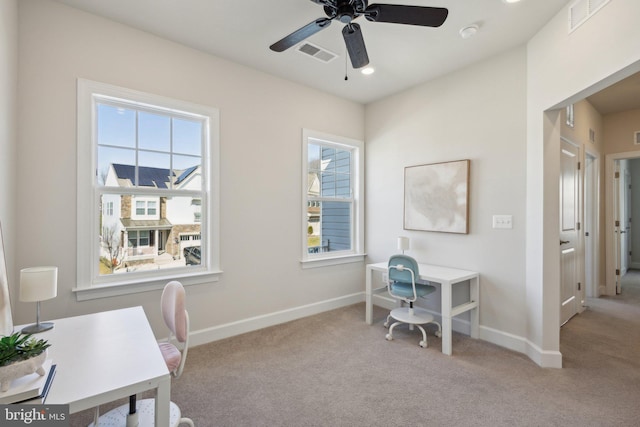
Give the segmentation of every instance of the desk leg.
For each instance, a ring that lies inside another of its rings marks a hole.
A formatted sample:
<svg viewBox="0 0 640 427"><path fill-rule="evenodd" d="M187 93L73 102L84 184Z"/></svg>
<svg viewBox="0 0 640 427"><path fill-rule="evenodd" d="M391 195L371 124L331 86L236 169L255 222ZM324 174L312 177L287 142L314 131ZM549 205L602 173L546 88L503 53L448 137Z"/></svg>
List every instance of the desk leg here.
<svg viewBox="0 0 640 427"><path fill-rule="evenodd" d="M155 426L169 427L170 415L170 382L171 378L169 375L165 380L161 381L156 390L155 409Z"/></svg>
<svg viewBox="0 0 640 427"><path fill-rule="evenodd" d="M367 324L371 325L373 322L372 314L373 316L372 297L372 291L373 269L368 266L366 268L366 278L365 301L365 320Z"/></svg>
<svg viewBox="0 0 640 427"><path fill-rule="evenodd" d="M442 352L447 355L452 355L452 319L451 315L452 309L452 284L449 282L441 282L441 300L442 322Z"/></svg>
<svg viewBox="0 0 640 427"><path fill-rule="evenodd" d="M476 302L476 307L470 311L470 334L472 338L479 339L479 277L477 276L470 280L470 300Z"/></svg>

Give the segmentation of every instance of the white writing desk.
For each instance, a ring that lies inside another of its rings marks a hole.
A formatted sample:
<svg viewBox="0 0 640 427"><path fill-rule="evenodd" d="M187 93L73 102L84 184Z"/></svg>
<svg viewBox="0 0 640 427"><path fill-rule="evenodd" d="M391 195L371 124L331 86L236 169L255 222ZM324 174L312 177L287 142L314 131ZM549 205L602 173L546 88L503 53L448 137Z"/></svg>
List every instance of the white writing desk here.
<svg viewBox="0 0 640 427"><path fill-rule="evenodd" d="M160 351L156 340L142 307L129 308L55 320L53 329L33 335L38 339L46 339L50 342L49 356L58 367L45 404L68 404L70 413L81 411L152 389L156 389L155 412L155 426L169 427L170 395L170 374Z"/></svg>
<svg viewBox="0 0 640 427"><path fill-rule="evenodd" d="M472 338L479 338L479 274L475 272L426 264L419 264L419 279L430 282L440 284L441 290L442 340L442 353L452 355L452 318L464 312L470 311L470 334ZM365 319L368 324L373 324L373 294L387 290L386 286L373 289L373 271L388 272L388 261L366 265L366 306ZM453 285L468 281L470 284L470 296L468 302L452 307L452 289Z"/></svg>

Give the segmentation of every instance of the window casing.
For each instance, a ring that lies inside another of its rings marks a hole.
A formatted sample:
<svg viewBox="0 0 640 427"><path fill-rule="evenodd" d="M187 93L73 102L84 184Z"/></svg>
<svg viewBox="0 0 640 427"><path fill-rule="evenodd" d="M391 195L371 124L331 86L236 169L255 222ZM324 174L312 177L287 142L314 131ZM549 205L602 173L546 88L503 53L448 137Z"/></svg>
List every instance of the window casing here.
<svg viewBox="0 0 640 427"><path fill-rule="evenodd" d="M303 151L302 168L303 186L302 221L303 225L302 236L302 262L305 267L313 267L340 263L360 261L364 259L363 225L363 172L364 144L360 141L310 130L303 130Z"/></svg>
<svg viewBox="0 0 640 427"><path fill-rule="evenodd" d="M90 299L162 288L169 279L178 279L185 285L215 281L219 275L219 179L219 115L216 109L81 79L78 83L78 284L74 290L79 300ZM201 263L197 265L184 265L183 246L179 235L186 230L203 237L197 243L201 251ZM200 200L200 221L195 222L191 202L195 199Z"/></svg>

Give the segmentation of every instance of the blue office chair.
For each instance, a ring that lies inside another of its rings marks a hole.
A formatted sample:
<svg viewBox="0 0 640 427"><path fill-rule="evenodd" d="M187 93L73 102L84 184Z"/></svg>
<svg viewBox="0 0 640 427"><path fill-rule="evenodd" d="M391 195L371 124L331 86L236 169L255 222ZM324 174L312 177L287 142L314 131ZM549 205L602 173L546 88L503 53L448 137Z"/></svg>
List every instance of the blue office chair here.
<svg viewBox="0 0 640 427"><path fill-rule="evenodd" d="M432 293L437 289L432 285L415 283L419 275L419 269L416 260L409 256L405 255L394 255L389 258L387 288L390 295L397 299L402 303L408 303L409 306L401 306L392 310L388 316L384 326L390 329L385 338L390 341L393 339L393 329L398 325L404 323L408 324L411 331L416 326L421 330L423 338L419 343L420 347L425 348L428 346L427 339L427 334L421 324L433 323L437 325L438 329L435 335L441 338L441 325L435 321L433 316L424 309L413 306L418 297L423 297ZM391 318L397 321L389 327L389 323Z"/></svg>

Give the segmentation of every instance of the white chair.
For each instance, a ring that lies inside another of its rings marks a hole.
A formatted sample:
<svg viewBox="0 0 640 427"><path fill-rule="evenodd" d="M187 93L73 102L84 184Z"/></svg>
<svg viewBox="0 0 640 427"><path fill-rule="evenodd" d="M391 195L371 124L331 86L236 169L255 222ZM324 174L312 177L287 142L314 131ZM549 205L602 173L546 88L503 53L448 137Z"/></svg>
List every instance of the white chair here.
<svg viewBox="0 0 640 427"><path fill-rule="evenodd" d="M158 343L168 368L174 378L179 378L182 373L186 359L189 343L189 319L185 304L185 292L182 284L176 281L171 281L164 288L161 299L161 306L164 322L170 331L168 341ZM94 421L89 427L133 427L138 426L142 427L153 426L155 422L155 399L144 399L137 402L134 394L130 399L129 405L123 405L100 416L98 407L96 408ZM182 417L180 409L174 402L170 402L170 426L174 427L184 424L194 427L192 419ZM177 346L171 342L175 339Z"/></svg>
<svg viewBox="0 0 640 427"><path fill-rule="evenodd" d="M424 309L413 306L418 297L423 297L435 291L436 287L426 284L417 284L416 279L419 275L419 268L417 262L413 258L406 255L395 255L390 258L388 265L388 275L387 288L390 295L402 302L410 304L407 306L403 306L393 309L388 316L384 326L390 329L385 338L390 341L393 339L393 329L400 324L409 324L409 329L413 330L416 325L422 332L423 338L419 343L420 347L425 348L428 346L427 339L427 334L421 324L433 323L437 325L438 329L435 335L441 338L441 325L435 321L433 316ZM389 322L392 317L397 321L389 327Z"/></svg>

